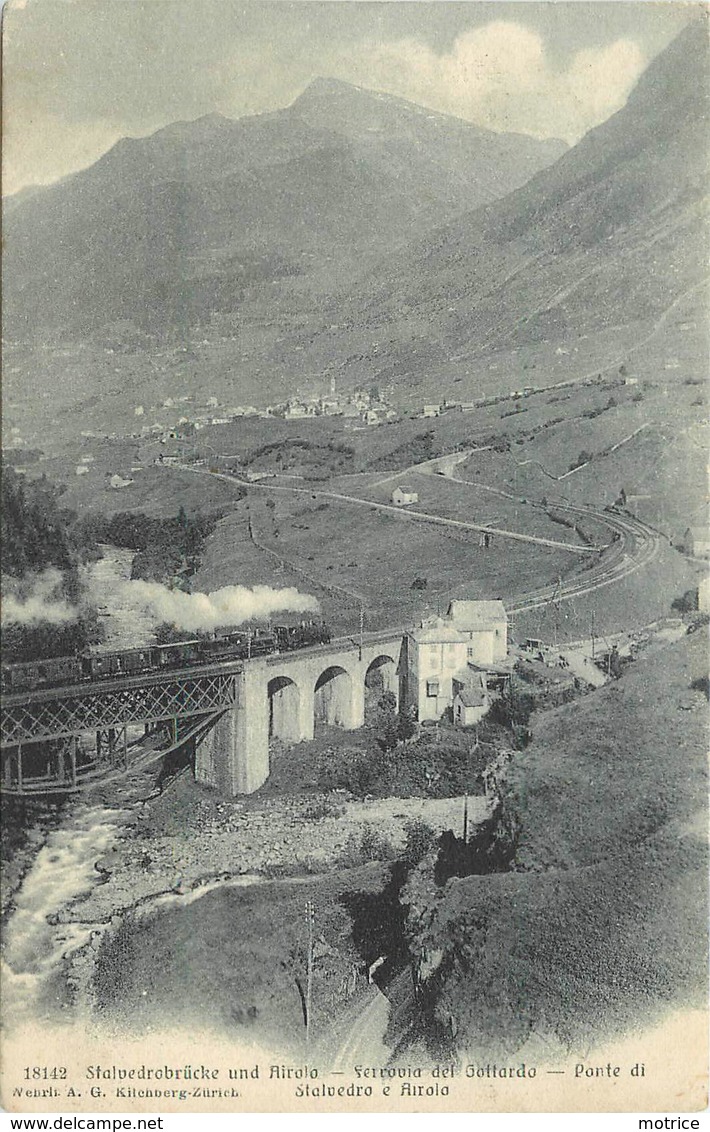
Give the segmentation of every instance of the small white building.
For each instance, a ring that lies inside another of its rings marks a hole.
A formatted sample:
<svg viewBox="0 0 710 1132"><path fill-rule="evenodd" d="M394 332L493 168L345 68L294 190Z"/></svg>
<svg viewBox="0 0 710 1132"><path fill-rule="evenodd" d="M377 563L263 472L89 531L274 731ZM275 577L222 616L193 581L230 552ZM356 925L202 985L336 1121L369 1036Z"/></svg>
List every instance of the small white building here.
<svg viewBox="0 0 710 1132"><path fill-rule="evenodd" d="M710 611L710 575L707 575L699 581L698 588L698 609L701 613Z"/></svg>
<svg viewBox="0 0 710 1132"><path fill-rule="evenodd" d="M507 615L502 600L455 600L450 602L447 613L447 619L466 640L467 644L466 661L484 668L488 665L497 665L504 661L507 655Z"/></svg>
<svg viewBox="0 0 710 1132"><path fill-rule="evenodd" d="M471 726L477 724L484 717L489 707L489 700L485 683L482 679L464 684L454 679L453 721L456 726Z"/></svg>
<svg viewBox="0 0 710 1132"><path fill-rule="evenodd" d="M305 418L313 414L312 408L301 402L293 401L288 403L284 416L288 420Z"/></svg>
<svg viewBox="0 0 710 1132"><path fill-rule="evenodd" d="M420 415L425 418L438 417L441 413L441 405L437 404L425 404Z"/></svg>
<svg viewBox="0 0 710 1132"><path fill-rule="evenodd" d="M710 557L710 530L706 527L694 527L686 529L684 537L684 545L686 553L693 557L704 558Z"/></svg>
<svg viewBox="0 0 710 1132"><path fill-rule="evenodd" d="M406 506L417 503L419 500L418 493L410 487L402 485L398 485L392 493L391 497L392 503L396 506Z"/></svg>

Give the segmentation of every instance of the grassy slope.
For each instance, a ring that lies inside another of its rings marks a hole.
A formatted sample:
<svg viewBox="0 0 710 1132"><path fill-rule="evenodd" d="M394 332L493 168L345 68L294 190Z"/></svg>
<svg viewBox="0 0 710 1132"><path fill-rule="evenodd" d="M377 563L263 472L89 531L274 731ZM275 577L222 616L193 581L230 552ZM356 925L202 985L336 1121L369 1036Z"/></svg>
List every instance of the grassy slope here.
<svg viewBox="0 0 710 1132"><path fill-rule="evenodd" d="M243 513L227 516L207 544L204 559L192 588L208 590L225 584L264 582L274 586L293 585L316 596L336 631L354 631L359 619L359 594L364 602L367 628L379 628L410 624L423 615L445 607L451 596L485 597L512 594L521 588L521 580L534 577L542 582L555 579L559 573L579 565L576 555L537 545L496 540L489 550L481 549L477 532L455 531L348 504L285 494L274 495L275 509L267 508L265 493L251 492L249 502L259 540L305 573L282 567L271 557L257 550L249 541ZM549 523L544 529L550 537L566 539L570 533ZM427 578L426 590L412 589L412 582L419 577Z"/></svg>
<svg viewBox="0 0 710 1132"><path fill-rule="evenodd" d="M707 914L705 835L706 829L706 697L688 686L706 670L706 644L699 634L640 662L617 683L538 720L532 747L516 757L511 778L512 802L520 817L519 872L450 882L418 944L444 948L444 960L431 985L440 1015L456 1017L459 1047L514 1050L534 1031L551 1032L575 1050L620 1031L650 1023L667 1008L705 1002Z"/></svg>
<svg viewBox="0 0 710 1132"><path fill-rule="evenodd" d="M341 981L360 960L351 938L352 922L347 894L377 893L386 879L386 866L376 864L311 880L304 884L284 882L212 891L184 907L176 906L126 918L118 929L105 939L98 957L95 980L96 1003L107 1022L130 1033L144 1033L156 1025L206 1028L239 1040L257 1039L275 1049L286 1048L295 1056L301 1055L304 1036L302 1009L296 979L305 989L307 928L304 913L305 900L313 899L316 909L314 1026L321 1029L342 1005Z"/></svg>

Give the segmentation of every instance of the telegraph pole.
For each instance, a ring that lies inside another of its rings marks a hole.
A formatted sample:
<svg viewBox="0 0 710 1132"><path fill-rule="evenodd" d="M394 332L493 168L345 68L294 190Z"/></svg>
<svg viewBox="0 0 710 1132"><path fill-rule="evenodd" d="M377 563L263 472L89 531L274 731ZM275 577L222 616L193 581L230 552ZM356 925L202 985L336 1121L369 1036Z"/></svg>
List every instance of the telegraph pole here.
<svg viewBox="0 0 710 1132"><path fill-rule="evenodd" d="M306 997L306 1049L308 1054L310 1046L311 1013L313 970L314 919L314 906L312 901L308 900L305 907L307 930L307 974Z"/></svg>
<svg viewBox="0 0 710 1132"><path fill-rule="evenodd" d="M359 659L361 662L362 657L364 638L364 605L361 600L359 608Z"/></svg>

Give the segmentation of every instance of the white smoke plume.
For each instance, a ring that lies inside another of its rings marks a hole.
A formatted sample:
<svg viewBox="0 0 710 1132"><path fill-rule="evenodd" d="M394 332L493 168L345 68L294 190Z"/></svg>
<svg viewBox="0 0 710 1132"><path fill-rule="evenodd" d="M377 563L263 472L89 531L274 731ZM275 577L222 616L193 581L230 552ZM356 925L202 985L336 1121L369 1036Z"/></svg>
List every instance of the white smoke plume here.
<svg viewBox="0 0 710 1132"><path fill-rule="evenodd" d="M276 589L263 585L258 585L252 588L236 585L226 586L210 593L197 592L189 594L179 590L172 590L157 582L135 580L124 583L121 599L135 608L151 613L155 618L156 623L167 622L187 631L207 631L226 626L236 626L250 620L263 620L278 612L319 612L319 604L313 596L301 594L295 587Z"/></svg>
<svg viewBox="0 0 710 1132"><path fill-rule="evenodd" d="M62 575L57 569L48 569L27 583L23 583L16 594L8 594L3 598L0 616L2 624L36 625L42 623L61 624L77 619L77 609L58 593L62 582Z"/></svg>

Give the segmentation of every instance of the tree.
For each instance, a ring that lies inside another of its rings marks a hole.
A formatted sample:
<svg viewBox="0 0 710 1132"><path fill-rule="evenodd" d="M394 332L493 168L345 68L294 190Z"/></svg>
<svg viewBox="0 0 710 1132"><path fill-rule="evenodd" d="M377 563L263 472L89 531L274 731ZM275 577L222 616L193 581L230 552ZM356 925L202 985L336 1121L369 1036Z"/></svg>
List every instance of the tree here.
<svg viewBox="0 0 710 1132"><path fill-rule="evenodd" d="M582 450L575 461L571 462L569 470L572 471L588 463L593 459L593 455L585 450Z"/></svg>
<svg viewBox="0 0 710 1132"><path fill-rule="evenodd" d="M698 588L685 591L683 595L674 598L671 604L671 609L684 614L696 611L698 608Z"/></svg>

